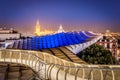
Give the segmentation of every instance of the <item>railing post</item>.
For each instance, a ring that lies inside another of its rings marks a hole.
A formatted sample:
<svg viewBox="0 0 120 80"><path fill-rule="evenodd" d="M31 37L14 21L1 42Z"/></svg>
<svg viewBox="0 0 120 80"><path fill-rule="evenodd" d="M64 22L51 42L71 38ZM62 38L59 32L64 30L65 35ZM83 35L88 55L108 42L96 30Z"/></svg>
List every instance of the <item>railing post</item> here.
<svg viewBox="0 0 120 80"><path fill-rule="evenodd" d="M100 70L101 76L101 80L103 80L103 74L102 70Z"/></svg>
<svg viewBox="0 0 120 80"><path fill-rule="evenodd" d="M61 68L61 66L58 66L58 67L56 66L58 69L56 74L56 80L59 80L58 76L59 77L58 75ZM66 80L66 77L65 80ZM59 68L58 67L59 67Z"/></svg>
<svg viewBox="0 0 120 80"><path fill-rule="evenodd" d="M4 62L6 61L5 56L6 56L6 51L4 51L5 53L3 54Z"/></svg>
<svg viewBox="0 0 120 80"><path fill-rule="evenodd" d="M49 77L48 75L49 79L51 79L51 72L52 70L55 65L53 63L49 71Z"/></svg>
<svg viewBox="0 0 120 80"><path fill-rule="evenodd" d="M30 65L30 52L28 55L27 64Z"/></svg>
<svg viewBox="0 0 120 80"><path fill-rule="evenodd" d="M75 75L75 80L77 80L78 72L79 72L79 68L78 68Z"/></svg>
<svg viewBox="0 0 120 80"><path fill-rule="evenodd" d="M91 80L93 80L93 70L91 73Z"/></svg>
<svg viewBox="0 0 120 80"><path fill-rule="evenodd" d="M116 80L115 79L114 71L112 70L112 66L110 66L112 74L112 80Z"/></svg>
<svg viewBox="0 0 120 80"><path fill-rule="evenodd" d="M67 68L65 72L65 77L64 75L65 79L66 80L67 80L67 76L69 73L70 67L65 67Z"/></svg>
<svg viewBox="0 0 120 80"><path fill-rule="evenodd" d="M19 63L19 60L18 62L19 58L19 53L17 51L17 55L16 62ZM12 53L13 55L13 52Z"/></svg>
<svg viewBox="0 0 120 80"><path fill-rule="evenodd" d="M12 52L10 50L10 62L12 62Z"/></svg>
<svg viewBox="0 0 120 80"><path fill-rule="evenodd" d="M34 56L32 56L32 62L31 63L33 68L34 68L35 62L36 57Z"/></svg>
<svg viewBox="0 0 120 80"><path fill-rule="evenodd" d="M83 67L83 80L85 77L85 71Z"/></svg>
<svg viewBox="0 0 120 80"><path fill-rule="evenodd" d="M37 71L38 69L38 64L39 60L36 60L35 65L36 66L34 66Z"/></svg>
<svg viewBox="0 0 120 80"><path fill-rule="evenodd" d="M21 56L22 54L20 50L20 56L19 60L20 58L20 63L22 63L22 57Z"/></svg>
<svg viewBox="0 0 120 80"><path fill-rule="evenodd" d="M46 76L47 71L46 64L45 65L45 79L47 79L47 74Z"/></svg>
<svg viewBox="0 0 120 80"><path fill-rule="evenodd" d="M2 50L0 50L0 60L2 57Z"/></svg>
<svg viewBox="0 0 120 80"><path fill-rule="evenodd" d="M91 69L88 76L88 80L93 80L92 71L92 69Z"/></svg>
<svg viewBox="0 0 120 80"><path fill-rule="evenodd" d="M51 68L52 64L49 64L48 68L47 66L47 70L46 75L48 79L49 76L49 72Z"/></svg>

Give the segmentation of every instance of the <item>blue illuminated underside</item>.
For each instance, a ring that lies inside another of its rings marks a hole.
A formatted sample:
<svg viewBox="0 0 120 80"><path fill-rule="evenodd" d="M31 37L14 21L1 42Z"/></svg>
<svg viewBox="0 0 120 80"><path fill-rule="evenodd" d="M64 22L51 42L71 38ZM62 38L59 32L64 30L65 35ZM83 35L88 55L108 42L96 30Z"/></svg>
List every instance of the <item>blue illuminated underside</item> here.
<svg viewBox="0 0 120 80"><path fill-rule="evenodd" d="M92 37L87 36L82 32L68 32L64 33L59 33L50 35L42 36L37 36L30 38L27 39L25 43L25 40L22 41L22 49L35 50L37 50L49 48L54 48L58 47L71 45L78 44L85 42L87 42L85 41L89 39ZM18 47L19 49L20 46L20 41ZM90 35L92 35L91 33Z"/></svg>

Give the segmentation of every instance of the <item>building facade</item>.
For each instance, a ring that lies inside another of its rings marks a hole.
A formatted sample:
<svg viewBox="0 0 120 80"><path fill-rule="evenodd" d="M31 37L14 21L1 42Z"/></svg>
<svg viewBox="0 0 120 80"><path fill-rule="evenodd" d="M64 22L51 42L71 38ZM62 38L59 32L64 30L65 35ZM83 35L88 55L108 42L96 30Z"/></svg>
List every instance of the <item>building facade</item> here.
<svg viewBox="0 0 120 80"><path fill-rule="evenodd" d="M112 37L104 36L102 40L101 38L97 43L98 44L111 51L113 56L117 59L118 55L117 56L118 44L117 39L116 39Z"/></svg>
<svg viewBox="0 0 120 80"><path fill-rule="evenodd" d="M13 39L19 39L21 35L21 34L11 28L12 29L8 29L0 28L0 40Z"/></svg>
<svg viewBox="0 0 120 80"><path fill-rule="evenodd" d="M49 34L52 34L53 32L54 31L48 30L41 31L41 27L38 19L36 23L36 28L35 35L37 36L41 36Z"/></svg>

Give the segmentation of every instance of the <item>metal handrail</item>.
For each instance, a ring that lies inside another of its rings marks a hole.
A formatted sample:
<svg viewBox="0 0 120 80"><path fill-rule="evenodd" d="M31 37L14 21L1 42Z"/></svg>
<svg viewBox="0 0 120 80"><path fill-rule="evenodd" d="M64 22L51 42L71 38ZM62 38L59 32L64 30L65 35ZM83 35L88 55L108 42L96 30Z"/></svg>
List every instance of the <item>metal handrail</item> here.
<svg viewBox="0 0 120 80"><path fill-rule="evenodd" d="M51 77L52 79L52 75L51 72L52 72L54 68L58 69L57 74L57 80L59 77L60 70L64 71L65 72L67 68L69 70L64 74L67 74L63 77L67 77L64 79L67 79L68 74L70 74L74 76L74 80L77 80L79 76L80 77L83 79L83 78L88 79L94 80L93 78L95 77L94 74L95 71L100 74L100 78L99 80L107 79L106 80L108 79L104 78L107 74L105 76L104 71L109 71L112 73L108 73L111 75L112 80L116 80L116 78L115 71L119 71L120 73L120 65L93 65L83 64L79 64L71 62L64 60L52 55L42 52L37 51L23 50L17 50L5 49L1 49L0 52L0 60L6 62L6 61L13 62L13 61L19 63L25 64L29 66L35 70L39 75L40 78L43 79L47 79ZM16 59L13 55L15 54L19 54L16 56L18 56ZM80 70L82 70L82 74L80 76ZM72 64L74 66L68 66ZM50 66L53 65L52 67ZM118 75L117 77L119 78ZM27 54L27 58L26 56ZM56 61L53 61L54 60Z"/></svg>
<svg viewBox="0 0 120 80"><path fill-rule="evenodd" d="M12 62L21 63L29 66L34 70L35 70L37 74L38 72L39 78L42 79L46 79L46 76L45 75L46 73L45 74L41 76L40 74L39 76L40 73L47 72L44 70L46 70L46 66L47 64L42 61L38 56L32 53L25 53L21 51L15 50L7 50L4 49L0 50L0 61L7 62ZM18 56L15 57L12 55L16 54ZM36 60L35 61L33 60L34 56ZM24 56L27 54L28 57ZM40 66L43 65L45 66ZM17 53L18 52L20 53ZM40 67L42 68L39 68Z"/></svg>

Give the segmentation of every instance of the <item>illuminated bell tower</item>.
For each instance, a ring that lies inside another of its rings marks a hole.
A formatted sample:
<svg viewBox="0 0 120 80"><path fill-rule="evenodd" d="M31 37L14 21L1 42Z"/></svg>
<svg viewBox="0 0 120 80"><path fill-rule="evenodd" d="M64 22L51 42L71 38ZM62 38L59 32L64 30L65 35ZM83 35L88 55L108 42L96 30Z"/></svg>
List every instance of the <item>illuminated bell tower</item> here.
<svg viewBox="0 0 120 80"><path fill-rule="evenodd" d="M36 35L40 35L40 26L39 21L38 19L36 25L36 29L35 33Z"/></svg>

